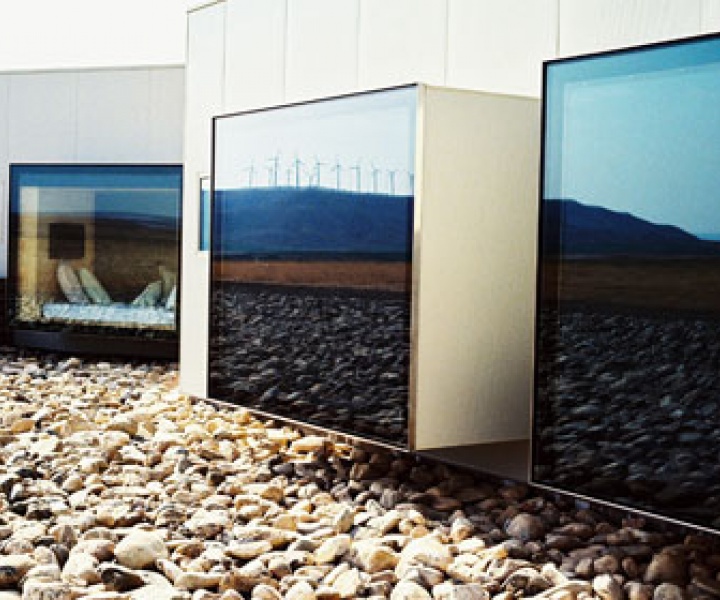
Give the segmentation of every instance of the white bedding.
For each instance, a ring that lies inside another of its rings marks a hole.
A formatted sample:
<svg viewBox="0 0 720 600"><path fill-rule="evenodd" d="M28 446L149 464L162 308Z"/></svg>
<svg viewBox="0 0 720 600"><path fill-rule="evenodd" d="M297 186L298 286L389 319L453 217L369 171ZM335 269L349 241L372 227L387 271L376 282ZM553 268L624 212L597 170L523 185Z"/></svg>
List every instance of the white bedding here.
<svg viewBox="0 0 720 600"><path fill-rule="evenodd" d="M119 303L108 305L78 304L62 303L47 303L41 308L44 319L73 323L110 325L118 327L127 327L150 326L154 328L171 329L175 326L175 312L164 308L134 307Z"/></svg>

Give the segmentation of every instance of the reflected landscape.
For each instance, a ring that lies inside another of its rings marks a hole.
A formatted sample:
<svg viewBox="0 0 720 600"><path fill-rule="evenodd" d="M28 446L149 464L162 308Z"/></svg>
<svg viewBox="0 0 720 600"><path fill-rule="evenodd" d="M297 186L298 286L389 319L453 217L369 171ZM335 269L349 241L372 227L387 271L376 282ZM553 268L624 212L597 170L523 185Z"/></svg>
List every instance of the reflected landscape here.
<svg viewBox="0 0 720 600"><path fill-rule="evenodd" d="M720 134L720 39L708 39L550 64L547 82L543 220L534 438L533 479L539 483L675 518L689 523L720 529L720 241L720 151L710 140ZM664 98L660 106L649 98Z"/></svg>
<svg viewBox="0 0 720 600"><path fill-rule="evenodd" d="M18 165L12 167L10 268L13 326L22 329L39 329L51 331L111 332L153 338L175 336L180 219L181 167L171 166Z"/></svg>
<svg viewBox="0 0 720 600"><path fill-rule="evenodd" d="M411 247L412 243L415 88L407 88L218 118L216 122L213 205L209 396L344 432L401 445L406 445L409 371Z"/></svg>

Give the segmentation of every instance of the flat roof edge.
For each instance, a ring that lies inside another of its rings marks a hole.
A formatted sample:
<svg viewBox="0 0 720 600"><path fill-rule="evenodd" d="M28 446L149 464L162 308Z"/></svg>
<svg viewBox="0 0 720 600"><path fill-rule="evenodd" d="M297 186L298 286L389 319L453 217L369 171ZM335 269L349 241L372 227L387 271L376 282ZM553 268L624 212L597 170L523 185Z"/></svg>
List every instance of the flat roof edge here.
<svg viewBox="0 0 720 600"><path fill-rule="evenodd" d="M180 69L184 70L186 65L183 63L172 63L162 64L152 63L146 65L142 64L122 65L77 66L59 67L37 67L5 69L0 69L0 76L32 74L75 73L100 72L125 71L156 70L175 70Z"/></svg>

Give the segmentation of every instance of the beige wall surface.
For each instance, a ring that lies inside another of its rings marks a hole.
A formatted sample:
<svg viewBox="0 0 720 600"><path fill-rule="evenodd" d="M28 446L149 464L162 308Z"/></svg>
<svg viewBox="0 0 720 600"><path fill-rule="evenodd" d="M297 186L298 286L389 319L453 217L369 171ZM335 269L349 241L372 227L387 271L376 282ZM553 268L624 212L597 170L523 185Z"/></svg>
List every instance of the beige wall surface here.
<svg viewBox="0 0 720 600"><path fill-rule="evenodd" d="M216 114L418 81L457 88L540 97L543 60L720 30L720 0L216 0L189 10L188 71L203 65L206 74L188 77L186 173L196 177L210 168L209 135L188 133L209 130L208 99L212 97ZM198 303L198 291L207 281L207 255L184 253L184 281L195 281L196 286L184 286L184 307L195 302L198 312L182 321L181 357L184 363L194 365L181 373L181 385L188 392L205 396L207 305ZM186 180L185 219L198 212L197 184Z"/></svg>
<svg viewBox="0 0 720 600"><path fill-rule="evenodd" d="M152 67L34 71L19 71L0 73L0 201L0 277L5 277L7 260L7 235L6 220L9 184L9 164L18 163L181 163L183 159L184 79L184 66L159 66Z"/></svg>
<svg viewBox="0 0 720 600"><path fill-rule="evenodd" d="M422 124L420 139L419 189L415 201L415 251L412 259L418 285L414 298L416 342L414 347L415 401L411 438L416 449L423 449L528 439L532 372L537 216L537 170L540 142L539 101L530 98L425 87L421 100Z"/></svg>

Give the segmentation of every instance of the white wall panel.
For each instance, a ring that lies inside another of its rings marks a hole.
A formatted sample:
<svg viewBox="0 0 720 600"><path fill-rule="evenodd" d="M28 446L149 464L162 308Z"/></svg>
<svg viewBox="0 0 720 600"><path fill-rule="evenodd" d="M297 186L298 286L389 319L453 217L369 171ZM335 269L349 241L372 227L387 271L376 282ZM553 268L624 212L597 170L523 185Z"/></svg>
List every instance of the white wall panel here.
<svg viewBox="0 0 720 600"><path fill-rule="evenodd" d="M557 43L557 20L558 0L448 0L448 44L447 85L454 87L527 95L539 97L541 91L542 61L555 56Z"/></svg>
<svg viewBox="0 0 720 600"><path fill-rule="evenodd" d="M188 18L188 45L186 71L186 119L185 123L183 205L182 276L180 362L191 367L180 370L180 387L182 391L200 396L206 396L207 369L208 317L207 291L209 284L209 253L198 251L199 211L199 176L208 174L210 168L211 116L223 112L223 95L225 60L225 3L218 3L189 13Z"/></svg>
<svg viewBox="0 0 720 600"><path fill-rule="evenodd" d="M701 0L560 0L559 27L560 55L566 56L623 47L693 35L700 32L701 14Z"/></svg>
<svg viewBox="0 0 720 600"><path fill-rule="evenodd" d="M445 69L447 42L447 0L395 0L391 3L384 0L360 0L359 48L358 67L360 89L375 88L415 82L422 82L441 85L445 83Z"/></svg>
<svg viewBox="0 0 720 600"><path fill-rule="evenodd" d="M188 14L188 55L186 67L186 85L185 164L199 172L208 170L210 166L210 120L213 115L223 112L223 99L225 60L225 3L218 3Z"/></svg>
<svg viewBox="0 0 720 600"><path fill-rule="evenodd" d="M294 101L354 91L358 85L358 50L359 0L304 0L300 2L295 0L288 3L288 29L287 33L285 91L287 101Z"/></svg>
<svg viewBox="0 0 720 600"><path fill-rule="evenodd" d="M226 24L226 32L225 105L226 111L235 111L260 106L282 103L284 95L285 55L285 37L287 22L287 0L231 0L227 3Z"/></svg>
<svg viewBox="0 0 720 600"><path fill-rule="evenodd" d="M152 162L177 163L182 161L183 151L184 100L185 88L184 68L158 68L149 70L150 79L149 102L150 117L149 140L147 151L147 160Z"/></svg>
<svg viewBox="0 0 720 600"><path fill-rule="evenodd" d="M9 157L10 162L69 162L75 159L76 151L76 100L75 73L25 73L10 75L8 130Z"/></svg>
<svg viewBox="0 0 720 600"><path fill-rule="evenodd" d="M9 116L10 75L0 75L0 169L0 179L6 178L6 170L5 166L8 158Z"/></svg>
<svg viewBox="0 0 720 600"><path fill-rule="evenodd" d="M77 160L81 162L144 162L148 159L145 154L150 145L150 77L147 69L121 71L113 70L80 72L77 76Z"/></svg>
<svg viewBox="0 0 720 600"><path fill-rule="evenodd" d="M703 33L709 33L720 32L720 0L702 0L701 11L702 18L701 27Z"/></svg>

